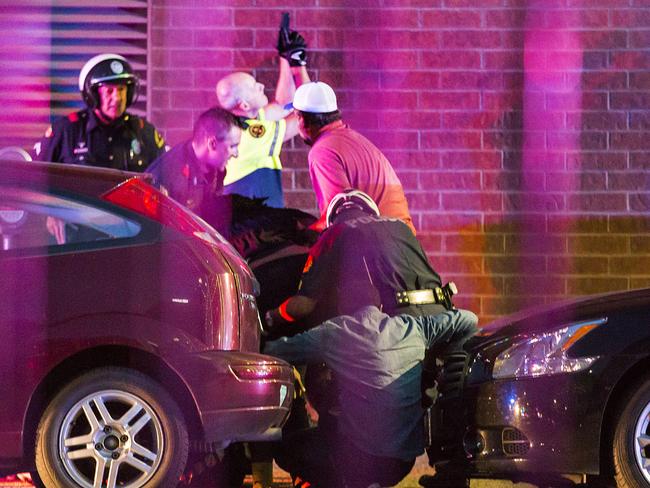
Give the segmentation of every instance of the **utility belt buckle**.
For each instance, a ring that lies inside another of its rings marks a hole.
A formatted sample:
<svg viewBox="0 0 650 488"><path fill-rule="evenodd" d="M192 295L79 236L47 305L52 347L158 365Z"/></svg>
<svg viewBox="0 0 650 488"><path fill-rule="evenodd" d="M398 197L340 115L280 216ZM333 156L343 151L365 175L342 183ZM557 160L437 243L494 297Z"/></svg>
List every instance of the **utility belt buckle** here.
<svg viewBox="0 0 650 488"><path fill-rule="evenodd" d="M398 306L418 305L438 303L443 305L446 309L451 310L455 308L452 299L453 295L457 294L458 290L454 282L449 282L441 287L436 287L432 289L410 290L400 291L396 292L396 300Z"/></svg>

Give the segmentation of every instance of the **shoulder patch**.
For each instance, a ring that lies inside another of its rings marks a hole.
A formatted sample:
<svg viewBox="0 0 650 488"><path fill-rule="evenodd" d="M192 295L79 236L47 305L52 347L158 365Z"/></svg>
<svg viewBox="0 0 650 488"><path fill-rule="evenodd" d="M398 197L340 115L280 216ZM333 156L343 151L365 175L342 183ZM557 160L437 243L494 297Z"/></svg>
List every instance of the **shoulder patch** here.
<svg viewBox="0 0 650 488"><path fill-rule="evenodd" d="M256 124L254 123L249 125L248 130L248 131L253 138L262 138L266 131L265 127L261 124Z"/></svg>
<svg viewBox="0 0 650 488"><path fill-rule="evenodd" d="M164 140L161 134L154 128L154 141L157 148L162 148L164 144Z"/></svg>

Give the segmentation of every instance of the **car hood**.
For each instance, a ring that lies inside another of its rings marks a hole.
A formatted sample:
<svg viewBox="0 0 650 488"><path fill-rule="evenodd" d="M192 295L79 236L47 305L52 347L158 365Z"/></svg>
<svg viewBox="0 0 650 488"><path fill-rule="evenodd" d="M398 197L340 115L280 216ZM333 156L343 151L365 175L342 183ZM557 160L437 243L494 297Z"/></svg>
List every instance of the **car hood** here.
<svg viewBox="0 0 650 488"><path fill-rule="evenodd" d="M555 329L563 324L606 317L619 310L650 306L650 288L643 288L634 290L608 293L575 298L547 305L529 308L513 314L498 319L482 327L480 332L472 341L470 347L482 345L486 342L491 342L506 337L511 337L528 333L537 333Z"/></svg>

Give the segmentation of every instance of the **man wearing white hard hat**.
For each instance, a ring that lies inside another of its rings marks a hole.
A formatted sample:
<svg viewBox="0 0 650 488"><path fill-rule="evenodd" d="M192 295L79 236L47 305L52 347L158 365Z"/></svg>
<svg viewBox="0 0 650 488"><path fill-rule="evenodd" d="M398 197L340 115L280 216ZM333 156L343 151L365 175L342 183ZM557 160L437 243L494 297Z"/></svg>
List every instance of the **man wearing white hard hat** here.
<svg viewBox="0 0 650 488"><path fill-rule="evenodd" d="M298 114L298 131L305 143L312 146L308 156L310 176L316 196L321 218L318 224L324 224L324 214L331 199L346 188L356 188L368 194L377 204L382 215L401 219L415 232L402 185L391 164L382 152L366 138L343 122L334 91L328 84L319 81L303 84L297 89L291 106Z"/></svg>
<svg viewBox="0 0 650 488"><path fill-rule="evenodd" d="M57 119L47 130L44 137L34 146L36 159L44 161L106 167L141 172L155 159L165 151L165 142L153 125L143 118L128 113L127 109L135 103L138 93L139 79L131 64L122 56L115 54L100 54L88 60L80 71L79 80L79 89L87 107L83 110L78 111Z"/></svg>

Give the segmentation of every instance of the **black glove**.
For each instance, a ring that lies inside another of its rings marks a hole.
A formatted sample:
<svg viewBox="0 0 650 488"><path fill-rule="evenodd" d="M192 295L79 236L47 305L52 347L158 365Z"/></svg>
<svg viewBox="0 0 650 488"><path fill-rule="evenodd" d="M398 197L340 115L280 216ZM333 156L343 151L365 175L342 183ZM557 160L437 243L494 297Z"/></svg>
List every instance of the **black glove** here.
<svg viewBox="0 0 650 488"><path fill-rule="evenodd" d="M291 66L306 66L307 56L306 50L307 46L305 39L297 32L289 29L289 13L284 13L279 31L277 47L279 55L287 60Z"/></svg>
<svg viewBox="0 0 650 488"><path fill-rule="evenodd" d="M290 31L286 37L286 39L281 30L279 37L278 46L278 51L279 55L287 60L291 66L305 66L307 62L307 54L306 50L307 46L305 39L296 31Z"/></svg>
<svg viewBox="0 0 650 488"><path fill-rule="evenodd" d="M289 36L291 42L285 51L279 54L289 62L289 66L305 66L307 63L307 44L304 37L303 37L295 31L290 31Z"/></svg>

